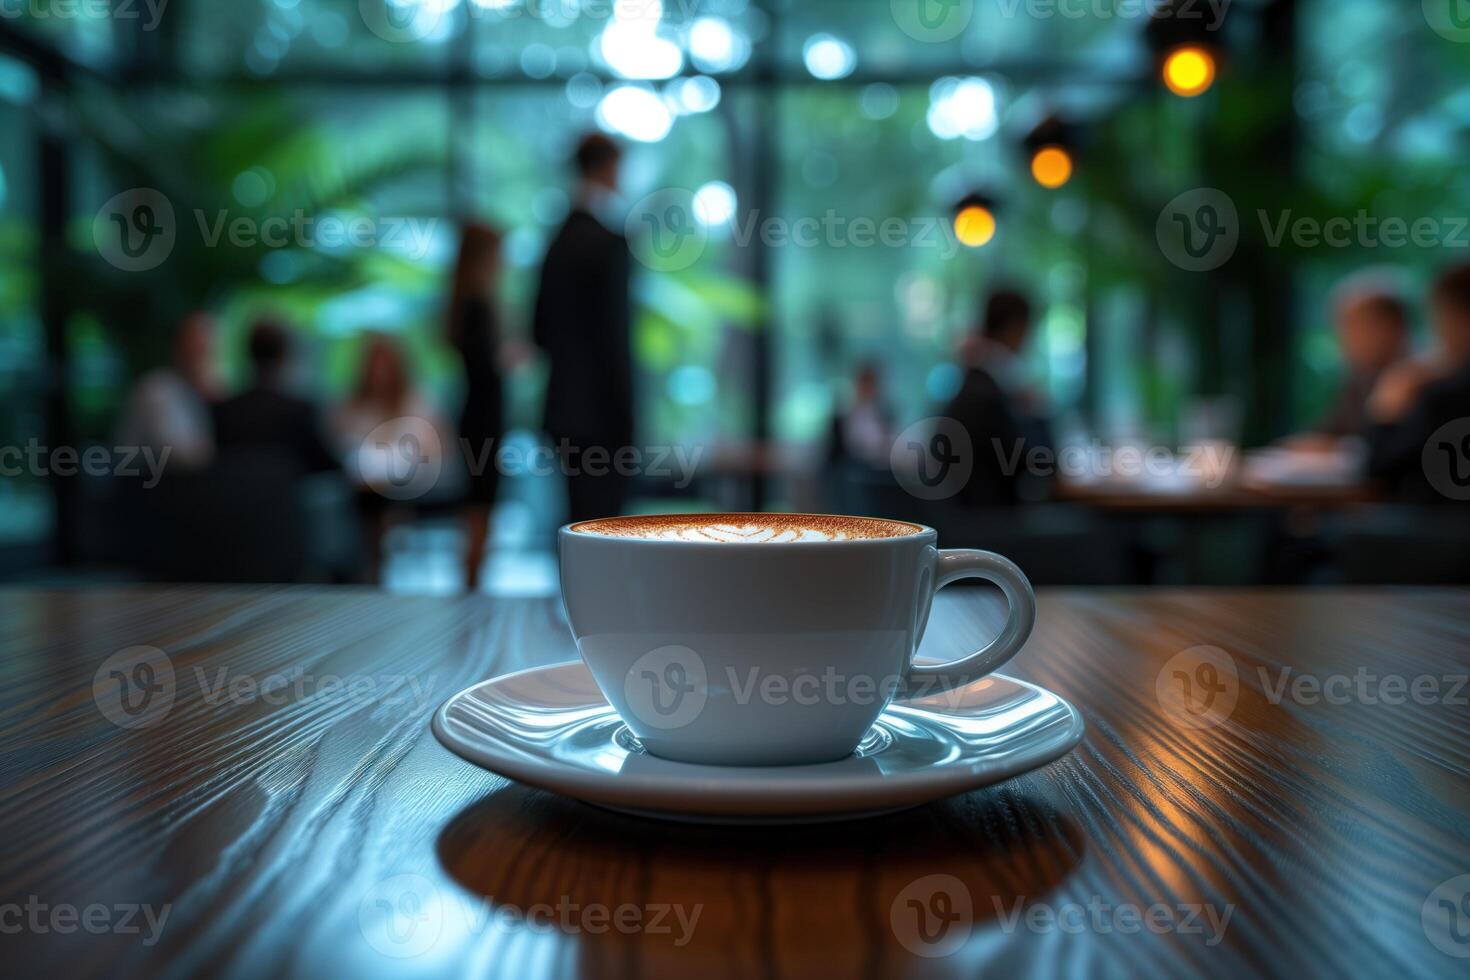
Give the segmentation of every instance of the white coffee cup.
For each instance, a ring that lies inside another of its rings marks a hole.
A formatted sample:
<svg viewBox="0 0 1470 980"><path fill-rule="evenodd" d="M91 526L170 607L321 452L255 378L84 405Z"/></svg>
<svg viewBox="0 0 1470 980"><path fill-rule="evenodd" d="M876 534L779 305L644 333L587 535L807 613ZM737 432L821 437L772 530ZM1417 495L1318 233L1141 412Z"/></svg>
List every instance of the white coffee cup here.
<svg viewBox="0 0 1470 980"><path fill-rule="evenodd" d="M1035 596L1025 575L1008 559L986 551L937 549L934 529L904 522L816 515L722 514L621 518L570 525L559 533L562 588L569 621L583 658L603 693L648 752L670 760L732 766L798 765L833 761L851 754L895 695L934 694L975 681L999 668L1022 648L1035 624ZM1001 588L1009 603L1008 620L998 636L977 653L955 662L925 666L912 662L938 589L968 577L989 580Z"/></svg>

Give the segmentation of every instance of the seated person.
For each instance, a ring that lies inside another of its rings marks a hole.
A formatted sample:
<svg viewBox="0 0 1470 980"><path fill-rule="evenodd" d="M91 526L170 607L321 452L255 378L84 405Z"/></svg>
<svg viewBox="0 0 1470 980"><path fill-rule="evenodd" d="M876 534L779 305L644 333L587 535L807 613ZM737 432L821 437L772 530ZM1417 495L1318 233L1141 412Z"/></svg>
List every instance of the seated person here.
<svg viewBox="0 0 1470 980"><path fill-rule="evenodd" d="M1031 332L1031 303L1019 292L1001 290L990 296L981 326L967 342L961 353L966 373L960 390L943 414L957 421L968 432L974 457L974 470L959 499L971 506L1005 506L1045 496L1045 487L1028 478L1021 462L1032 448L1051 446L1050 428L1041 410L1041 399L1025 384L1021 356Z"/></svg>
<svg viewBox="0 0 1470 980"><path fill-rule="evenodd" d="M1438 346L1432 363L1405 362L1386 373L1368 402L1369 475L1386 484L1399 499L1411 502L1442 503L1449 499L1432 487L1425 473L1425 449L1431 438L1443 425L1470 417L1470 263L1449 268L1434 284L1430 299L1430 312ZM1464 447L1450 446L1450 452L1460 454L1450 466L1470 468Z"/></svg>
<svg viewBox="0 0 1470 980"><path fill-rule="evenodd" d="M1330 411L1313 430L1285 441L1287 448L1305 451L1329 451L1337 448L1340 440L1362 437L1368 424L1366 412L1370 396L1385 374L1408 356L1410 327L1408 306L1390 283L1365 279L1349 280L1338 289L1333 305L1336 333L1347 373Z"/></svg>
<svg viewBox="0 0 1470 980"><path fill-rule="evenodd" d="M161 455L167 449L166 465L192 470L202 469L212 461L215 445L209 408L219 395L214 368L214 323L208 314L197 312L186 317L174 334L172 363L148 373L136 385L129 398L119 437L123 444L150 449Z"/></svg>
<svg viewBox="0 0 1470 980"><path fill-rule="evenodd" d="M852 399L848 407L834 417L828 460L833 463L854 462L871 468L888 469L895 435L890 416L882 397L880 372L877 364L869 362L861 365L855 377Z"/></svg>
<svg viewBox="0 0 1470 980"><path fill-rule="evenodd" d="M289 393L286 388L290 343L286 330L274 321L262 320L254 325L249 333L248 352L254 375L250 387L216 406L214 414L215 439L221 455L245 450L270 452L297 466L303 474L334 470L340 465L321 437L316 407L309 401Z"/></svg>

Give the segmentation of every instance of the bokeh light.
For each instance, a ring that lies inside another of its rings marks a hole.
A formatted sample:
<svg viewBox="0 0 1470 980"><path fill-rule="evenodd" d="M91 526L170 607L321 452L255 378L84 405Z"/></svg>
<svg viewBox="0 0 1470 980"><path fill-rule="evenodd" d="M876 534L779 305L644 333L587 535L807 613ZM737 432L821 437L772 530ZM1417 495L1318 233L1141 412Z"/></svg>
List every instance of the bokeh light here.
<svg viewBox="0 0 1470 980"><path fill-rule="evenodd" d="M689 30L688 45L690 57L696 67L705 72L720 73L738 70L749 59L750 43L742 36L722 17L707 16L696 19Z"/></svg>
<svg viewBox="0 0 1470 980"><path fill-rule="evenodd" d="M1175 49L1166 57L1163 67L1163 80L1171 92L1182 97L1195 97L1207 91L1213 83L1216 75L1216 65L1213 53L1202 47L1189 45Z"/></svg>
<svg viewBox="0 0 1470 980"><path fill-rule="evenodd" d="M641 142L659 142L667 136L673 124L673 115L660 97L649 89L635 85L623 85L613 89L604 96L597 109L597 121L605 129Z"/></svg>
<svg viewBox="0 0 1470 980"><path fill-rule="evenodd" d="M737 197L735 191L728 183L716 181L703 185L694 195L694 208L695 214L700 223L708 227L721 226L729 223L734 217L737 207Z"/></svg>
<svg viewBox="0 0 1470 980"><path fill-rule="evenodd" d="M1031 160L1031 173L1038 184L1049 189L1060 188L1070 180L1074 170L1074 165L1070 154L1063 148L1056 146L1045 146L1036 151Z"/></svg>
<svg viewBox="0 0 1470 980"><path fill-rule="evenodd" d="M973 248L983 247L993 239L997 230L997 222L991 210L981 205L970 205L963 208L955 218L954 229L957 240L966 247Z"/></svg>
<svg viewBox="0 0 1470 980"><path fill-rule="evenodd" d="M950 140L962 138L973 141L981 141L995 134L999 124L996 94L989 82L979 77L960 78L949 77L938 80L931 88L931 103L927 118L930 130L941 139Z"/></svg>
<svg viewBox="0 0 1470 980"><path fill-rule="evenodd" d="M815 78L822 80L834 80L844 78L852 74L857 64L857 54L850 44L830 34L820 33L808 38L804 48L804 62L807 69Z"/></svg>

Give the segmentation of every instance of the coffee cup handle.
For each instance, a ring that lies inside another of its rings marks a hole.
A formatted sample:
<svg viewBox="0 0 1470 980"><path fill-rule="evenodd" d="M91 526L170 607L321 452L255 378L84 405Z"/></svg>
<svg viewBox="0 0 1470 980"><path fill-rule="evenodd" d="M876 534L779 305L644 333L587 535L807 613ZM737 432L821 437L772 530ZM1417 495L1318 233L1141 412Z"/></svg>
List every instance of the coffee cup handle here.
<svg viewBox="0 0 1470 980"><path fill-rule="evenodd" d="M968 684L995 671L1019 652L1032 633L1036 617L1036 600L1031 584L1019 567L1003 556L990 552L974 550L943 550L938 554L934 592L963 579L979 578L992 582L1002 590L1009 607L1007 622L997 637L985 647L968 657L955 661L938 664L910 664L904 687L909 697L916 697L938 693Z"/></svg>

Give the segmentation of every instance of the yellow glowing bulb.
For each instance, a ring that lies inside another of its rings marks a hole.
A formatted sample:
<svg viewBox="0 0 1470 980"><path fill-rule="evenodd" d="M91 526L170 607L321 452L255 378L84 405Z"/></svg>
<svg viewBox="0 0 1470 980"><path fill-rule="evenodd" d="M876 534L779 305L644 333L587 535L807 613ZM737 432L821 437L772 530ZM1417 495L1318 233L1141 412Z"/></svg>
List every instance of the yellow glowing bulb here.
<svg viewBox="0 0 1470 980"><path fill-rule="evenodd" d="M1216 65L1213 55L1204 48L1196 46L1185 46L1176 49L1167 56L1163 68L1163 78L1166 85L1174 94L1184 97L1195 97L1207 91L1213 83L1216 73Z"/></svg>
<svg viewBox="0 0 1470 980"><path fill-rule="evenodd" d="M978 205L970 205L961 210L955 219L954 228L958 241L967 247L976 248L984 246L994 237L997 227L995 217L989 209Z"/></svg>
<svg viewBox="0 0 1470 980"><path fill-rule="evenodd" d="M1073 163L1071 157L1064 149L1054 146L1046 146L1037 151L1031 160L1031 172L1038 184L1049 189L1059 188L1069 181L1073 172Z"/></svg>

